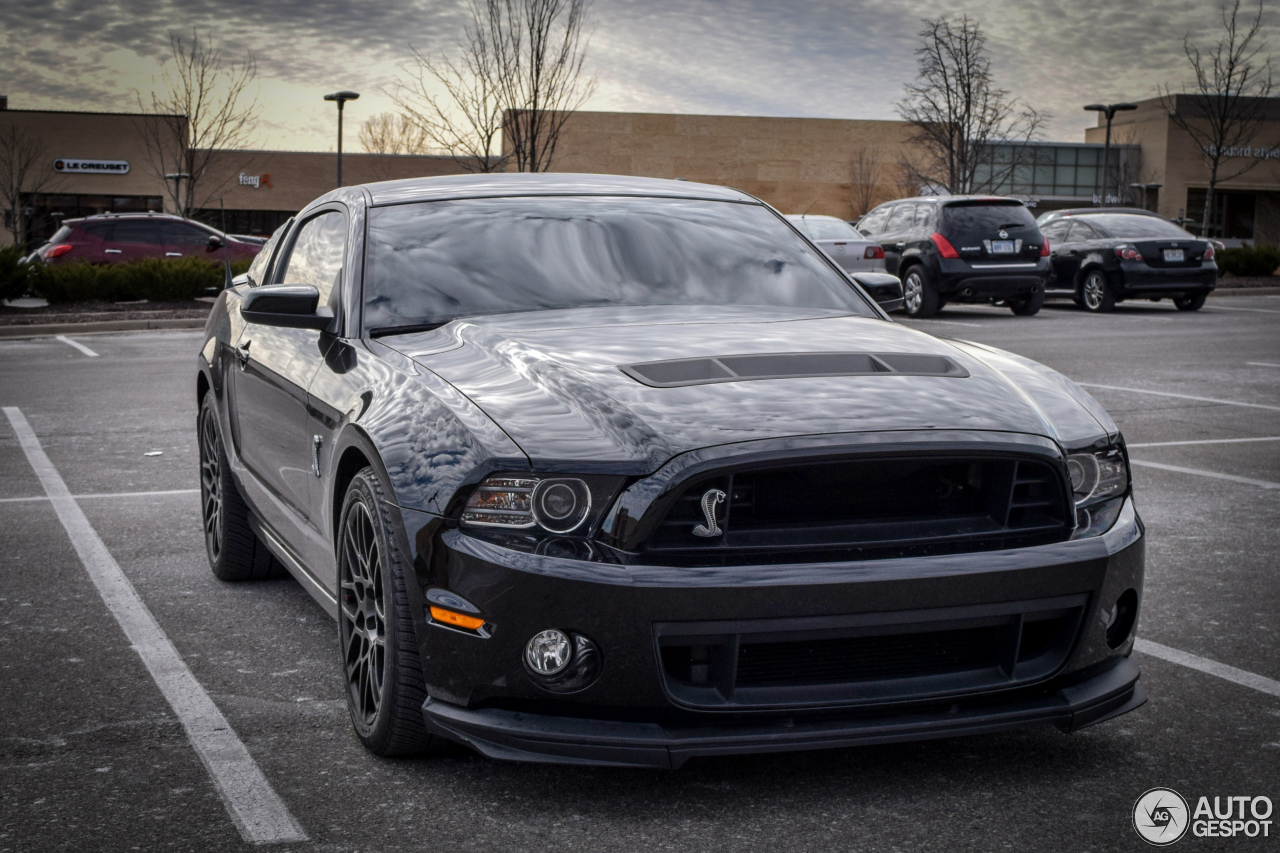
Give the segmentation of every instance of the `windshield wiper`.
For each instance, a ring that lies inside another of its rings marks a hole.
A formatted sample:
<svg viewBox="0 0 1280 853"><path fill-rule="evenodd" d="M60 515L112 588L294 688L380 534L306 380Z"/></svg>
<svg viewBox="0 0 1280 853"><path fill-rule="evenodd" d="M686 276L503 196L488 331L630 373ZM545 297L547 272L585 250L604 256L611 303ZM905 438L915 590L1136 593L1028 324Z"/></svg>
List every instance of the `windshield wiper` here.
<svg viewBox="0 0 1280 853"><path fill-rule="evenodd" d="M446 324L451 321L447 320L446 321L391 327L380 327L368 330L369 337L374 338L391 335L406 334L434 330Z"/></svg>

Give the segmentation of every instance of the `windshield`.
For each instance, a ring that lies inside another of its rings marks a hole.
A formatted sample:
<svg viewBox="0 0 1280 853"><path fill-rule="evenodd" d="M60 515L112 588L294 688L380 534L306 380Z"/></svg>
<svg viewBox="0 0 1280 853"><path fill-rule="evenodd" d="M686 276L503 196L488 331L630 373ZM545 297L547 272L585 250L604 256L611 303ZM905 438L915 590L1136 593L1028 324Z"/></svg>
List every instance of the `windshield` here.
<svg viewBox="0 0 1280 853"><path fill-rule="evenodd" d="M791 220L797 225L801 231L814 240L861 240L861 235L852 226L845 222L834 218L806 218Z"/></svg>
<svg viewBox="0 0 1280 853"><path fill-rule="evenodd" d="M801 307L877 316L846 278L763 205L686 199L550 196L443 201L374 208L369 214L364 291L364 326L372 335L400 328L441 324L455 318L484 314L615 305L711 305Z"/></svg>
<svg viewBox="0 0 1280 853"><path fill-rule="evenodd" d="M1124 214L1092 214L1085 221L1099 226L1111 236L1118 238L1159 238L1191 240L1195 237L1180 227L1163 219L1151 216Z"/></svg>

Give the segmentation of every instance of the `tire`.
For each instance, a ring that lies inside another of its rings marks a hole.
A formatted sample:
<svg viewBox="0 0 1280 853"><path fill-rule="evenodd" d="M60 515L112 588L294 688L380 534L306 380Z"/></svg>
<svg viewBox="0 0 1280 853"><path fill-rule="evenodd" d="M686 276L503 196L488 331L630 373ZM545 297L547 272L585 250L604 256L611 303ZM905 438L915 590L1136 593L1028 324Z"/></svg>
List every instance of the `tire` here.
<svg viewBox="0 0 1280 853"><path fill-rule="evenodd" d="M427 732L421 711L426 693L406 587L405 566L399 549L384 490L373 467L365 467L354 476L345 495L336 541L339 577L339 639L348 706L356 733L367 749L383 757L406 757L442 749L445 742Z"/></svg>
<svg viewBox="0 0 1280 853"><path fill-rule="evenodd" d="M1202 292L1191 295L1184 295L1173 299L1174 304L1179 311L1196 311L1203 307L1207 298L1207 292Z"/></svg>
<svg viewBox="0 0 1280 853"><path fill-rule="evenodd" d="M917 264L909 267L903 280L904 308L909 317L916 318L926 318L934 316L941 308L941 299L935 288L921 265Z"/></svg>
<svg viewBox="0 0 1280 853"><path fill-rule="evenodd" d="M1106 279L1104 272L1098 268L1093 268L1086 272L1081 282L1079 292L1079 302L1085 310L1095 313L1105 313L1113 310L1116 303L1116 298Z"/></svg>
<svg viewBox="0 0 1280 853"><path fill-rule="evenodd" d="M214 395L211 389L205 395L197 421L202 516L207 556L214 575L221 580L232 582L282 577L286 571L255 534L249 523L251 511L240 494L230 471L230 467L220 435Z"/></svg>
<svg viewBox="0 0 1280 853"><path fill-rule="evenodd" d="M1025 296L1014 297L1007 300L1007 304L1014 315L1021 316L1031 316L1037 314L1043 306L1045 301L1045 290L1038 286L1033 292Z"/></svg>

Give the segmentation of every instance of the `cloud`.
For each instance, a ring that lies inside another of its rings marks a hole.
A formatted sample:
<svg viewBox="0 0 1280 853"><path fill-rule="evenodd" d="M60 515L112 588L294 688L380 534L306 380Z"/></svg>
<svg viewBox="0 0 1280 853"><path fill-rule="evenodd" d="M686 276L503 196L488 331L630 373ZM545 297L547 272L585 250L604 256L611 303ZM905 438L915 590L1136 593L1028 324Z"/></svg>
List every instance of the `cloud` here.
<svg viewBox="0 0 1280 853"><path fill-rule="evenodd" d="M201 4L164 0L53 0L34 12L29 4L0 4L0 85L13 107L123 111L135 107L135 92L148 92L169 54L169 33L206 29L229 57L251 50L258 59L262 114L258 144L271 148L326 150L332 147L333 114L319 96L338 87L362 91L362 100L348 108L348 122L392 107L383 91L394 86L399 64L409 57L409 43L429 52L449 49L465 22L465 0L390 0L369 4L340 0L207 0ZM891 119L904 84L914 77L916 37L921 19L940 12L934 0L807 0L786 4L770 0L595 0L589 64L599 82L588 109ZM1193 0L1163 0L1136 6L1111 0L1027 0L1019 5L980 0L953 0L945 9L951 15L967 14L982 24L997 83L1021 100L1054 114L1048 136L1076 142L1094 118L1080 109L1086 101L1151 98L1158 83L1179 86L1188 75L1181 39L1187 32L1210 43L1221 29L1216 6ZM1272 13L1264 34L1277 47L1277 16Z"/></svg>

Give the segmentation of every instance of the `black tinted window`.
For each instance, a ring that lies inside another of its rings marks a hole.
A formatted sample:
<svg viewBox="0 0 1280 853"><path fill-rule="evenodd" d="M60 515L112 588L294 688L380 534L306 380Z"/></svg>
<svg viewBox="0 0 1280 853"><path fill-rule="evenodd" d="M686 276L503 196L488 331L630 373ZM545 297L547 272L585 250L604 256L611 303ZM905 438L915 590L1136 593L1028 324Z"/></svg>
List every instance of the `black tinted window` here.
<svg viewBox="0 0 1280 853"><path fill-rule="evenodd" d="M79 225L76 230L84 234L97 239L108 240L112 239L113 227L113 223L109 222L87 222ZM70 234L70 230L65 226L63 227L69 232L59 237L56 234L54 240L60 239L64 239ZM59 234L63 233L61 228Z"/></svg>
<svg viewBox="0 0 1280 853"><path fill-rule="evenodd" d="M158 224L165 243L170 246L187 248L206 247L211 233L192 225L178 222L166 221Z"/></svg>
<svg viewBox="0 0 1280 853"><path fill-rule="evenodd" d="M154 245L160 245L162 242L159 231L154 223L143 221L130 221L126 220L115 222L110 237L104 238L117 243L132 243Z"/></svg>
<svg viewBox="0 0 1280 853"><path fill-rule="evenodd" d="M944 206L943 223L947 232L967 234L993 234L1002 229L1007 230L1036 227L1034 219L1026 207L1020 204L982 202L972 203L961 202Z"/></svg>
<svg viewBox="0 0 1280 853"><path fill-rule="evenodd" d="M342 273L347 232L344 214L336 211L329 211L313 218L303 224L293 245L283 271L278 280L284 283L316 286L320 294L319 305L324 306L329 305L331 295Z"/></svg>
<svg viewBox="0 0 1280 853"><path fill-rule="evenodd" d="M899 204L893 210L885 227L885 233L895 233L910 229L914 220L915 204Z"/></svg>
<svg viewBox="0 0 1280 853"><path fill-rule="evenodd" d="M1085 223L1080 221L1068 222L1070 226L1070 231L1067 239L1070 242L1081 242L1096 239L1097 235L1094 229Z"/></svg>
<svg viewBox="0 0 1280 853"><path fill-rule="evenodd" d="M1043 236L1054 242L1064 242L1066 238L1067 230L1071 223L1064 220L1057 220L1044 225L1041 229Z"/></svg>
<svg viewBox="0 0 1280 853"><path fill-rule="evenodd" d="M754 305L816 308L871 316L871 310L831 265L769 210L760 205L678 199L594 197L537 197L460 200L388 207L370 210L366 255L364 324L370 330L446 322L455 316L613 305Z"/></svg>
<svg viewBox="0 0 1280 853"><path fill-rule="evenodd" d="M1195 239L1192 235L1177 225L1157 217L1128 214L1096 214L1089 217L1090 221L1097 224L1112 237L1121 238L1148 238Z"/></svg>

